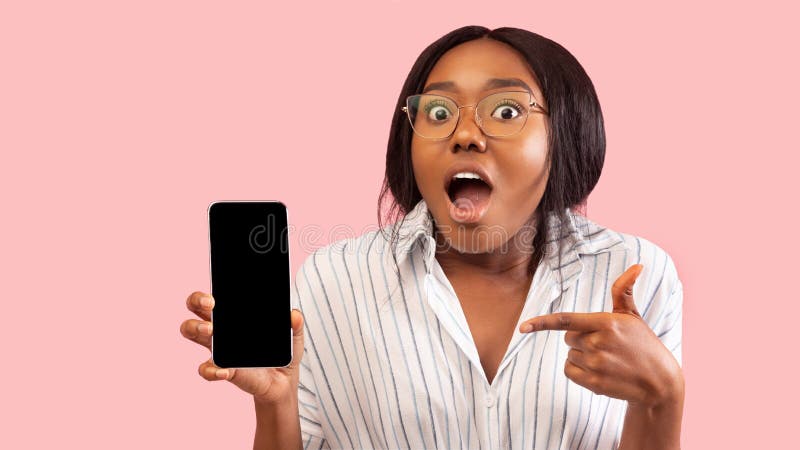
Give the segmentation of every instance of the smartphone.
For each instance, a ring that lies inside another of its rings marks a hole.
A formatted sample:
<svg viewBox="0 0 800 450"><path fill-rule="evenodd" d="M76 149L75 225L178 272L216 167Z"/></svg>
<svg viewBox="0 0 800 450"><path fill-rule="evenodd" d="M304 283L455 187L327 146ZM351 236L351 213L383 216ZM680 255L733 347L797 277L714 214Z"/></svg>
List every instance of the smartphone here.
<svg viewBox="0 0 800 450"><path fill-rule="evenodd" d="M222 368L272 368L289 366L292 358L292 344L290 282L290 265L288 245L288 210L280 201L214 201L208 207L211 285L211 293L216 302L212 311L212 362Z"/></svg>

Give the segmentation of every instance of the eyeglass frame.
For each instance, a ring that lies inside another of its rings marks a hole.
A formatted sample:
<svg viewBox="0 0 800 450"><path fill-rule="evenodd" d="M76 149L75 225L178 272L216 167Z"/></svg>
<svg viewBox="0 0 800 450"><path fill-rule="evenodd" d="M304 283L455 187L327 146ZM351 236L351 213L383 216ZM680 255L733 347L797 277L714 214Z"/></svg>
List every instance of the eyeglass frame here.
<svg viewBox="0 0 800 450"><path fill-rule="evenodd" d="M459 106L457 102L450 97L440 94L417 94L411 95L406 98L406 105L400 108L406 115L413 132L424 139L435 140L441 140L448 139L454 134L458 127L461 117L461 108L474 107L474 118L475 122L484 134L491 137L505 137L514 136L524 129L531 111L536 112L536 108L545 115L549 115L549 111L536 101L532 92L526 90L518 91L502 91L489 94L480 99L476 104ZM504 93L524 93L529 94L532 100L529 104L529 108L526 112L525 123L523 123L519 130L513 133L505 135L490 135L483 128L482 123L477 114L477 105L490 96ZM410 98L423 95L433 95L445 98L453 102L456 106L458 114L454 128L447 136L439 138L426 137L421 134L414 128L408 107Z"/></svg>

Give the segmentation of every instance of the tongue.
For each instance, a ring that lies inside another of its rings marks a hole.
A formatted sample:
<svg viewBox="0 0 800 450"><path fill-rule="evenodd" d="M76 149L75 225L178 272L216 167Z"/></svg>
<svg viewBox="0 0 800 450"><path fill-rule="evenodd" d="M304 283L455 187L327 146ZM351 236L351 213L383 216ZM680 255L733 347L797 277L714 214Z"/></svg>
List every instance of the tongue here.
<svg viewBox="0 0 800 450"><path fill-rule="evenodd" d="M464 182L460 182L454 189L453 194L453 203L457 205L460 203L470 203L474 205L482 204L489 197L490 189L485 183L477 181L468 181Z"/></svg>
<svg viewBox="0 0 800 450"><path fill-rule="evenodd" d="M453 207L452 205L450 213L452 219L459 222L466 223L476 222L483 214L488 206L488 202L491 191L488 185L480 181L460 181L452 187L451 196Z"/></svg>

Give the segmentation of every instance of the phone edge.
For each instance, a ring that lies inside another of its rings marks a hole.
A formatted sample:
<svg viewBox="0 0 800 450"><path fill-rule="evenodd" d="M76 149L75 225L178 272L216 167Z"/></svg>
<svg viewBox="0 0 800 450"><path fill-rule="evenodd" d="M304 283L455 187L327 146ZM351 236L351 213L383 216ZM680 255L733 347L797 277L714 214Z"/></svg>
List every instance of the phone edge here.
<svg viewBox="0 0 800 450"><path fill-rule="evenodd" d="M289 311L290 315L289 328L289 345L290 349L289 356L289 361L284 366L270 366L261 368L288 368L291 364L294 358L294 339L293 330L291 324L291 313L293 309L292 300L292 272L291 267L292 259L289 238L289 214L288 207L282 200L212 200L207 207L206 221L208 249L209 281L209 293L213 294L213 280L211 262L211 210L214 205L220 203L276 203L281 204L286 214L287 256L289 269L287 282L289 287ZM212 332L211 341L211 362L221 368L232 368L236 369L244 367L223 367L218 365L214 360L214 336ZM213 309L212 307L211 316L212 330L213 328Z"/></svg>

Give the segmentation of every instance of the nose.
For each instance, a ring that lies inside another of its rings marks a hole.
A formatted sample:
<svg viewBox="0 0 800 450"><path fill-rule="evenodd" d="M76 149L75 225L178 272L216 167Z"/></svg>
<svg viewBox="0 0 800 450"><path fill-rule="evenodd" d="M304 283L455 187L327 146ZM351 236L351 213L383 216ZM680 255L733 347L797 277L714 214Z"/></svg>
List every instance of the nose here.
<svg viewBox="0 0 800 450"><path fill-rule="evenodd" d="M461 110L458 122L452 138L453 152L461 150L475 150L481 153L486 152L486 137L481 129L475 121L475 106L467 106Z"/></svg>

